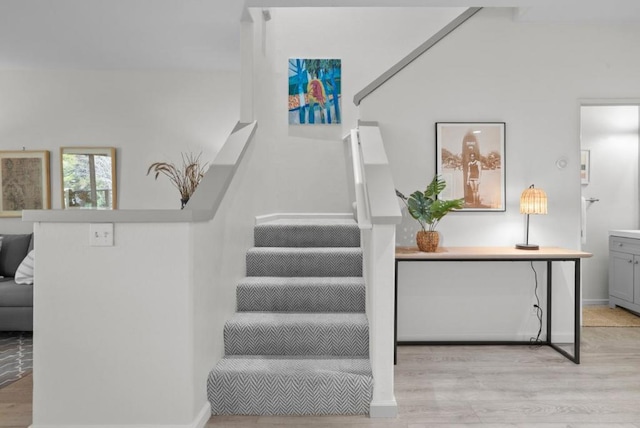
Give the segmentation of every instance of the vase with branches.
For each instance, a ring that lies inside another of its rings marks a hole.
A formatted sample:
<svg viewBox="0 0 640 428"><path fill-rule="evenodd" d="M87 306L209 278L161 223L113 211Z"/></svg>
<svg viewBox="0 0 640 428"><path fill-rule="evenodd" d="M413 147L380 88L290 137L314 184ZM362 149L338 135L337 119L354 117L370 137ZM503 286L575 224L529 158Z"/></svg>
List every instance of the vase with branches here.
<svg viewBox="0 0 640 428"><path fill-rule="evenodd" d="M174 163L164 162L156 162L150 165L147 172L147 176L154 171L156 180L161 174L166 176L169 180L179 191L181 200L181 209L184 208L203 177L206 170L207 163L202 164L200 160L201 153L197 155L190 153L181 153L182 161L182 165L177 167Z"/></svg>

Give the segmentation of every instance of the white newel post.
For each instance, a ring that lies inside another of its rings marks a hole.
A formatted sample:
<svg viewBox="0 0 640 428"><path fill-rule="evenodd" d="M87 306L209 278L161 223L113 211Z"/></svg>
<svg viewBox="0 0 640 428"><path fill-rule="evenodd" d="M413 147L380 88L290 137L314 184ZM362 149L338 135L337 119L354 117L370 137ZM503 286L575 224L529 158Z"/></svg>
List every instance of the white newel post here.
<svg viewBox="0 0 640 428"><path fill-rule="evenodd" d="M393 360L394 340L394 316L395 294L394 290L395 224L373 225L372 229L363 231L366 251L365 264L367 271L368 292L369 296L367 312L372 315L369 320L370 324L370 356L374 380L374 391L370 409L370 418L392 418L397 416L397 404L394 392L394 364Z"/></svg>
<svg viewBox="0 0 640 428"><path fill-rule="evenodd" d="M401 215L380 131L376 122L360 122L358 131L352 130L345 142L349 144L345 152L352 165L349 171L353 178L352 185L354 191L350 194L355 197L356 215L361 231L363 254L363 272L367 288L367 305L366 309L370 330L370 358L374 383L373 396L370 405L370 418L395 418L397 414L397 404L394 393L394 366L395 254L395 226L401 222Z"/></svg>

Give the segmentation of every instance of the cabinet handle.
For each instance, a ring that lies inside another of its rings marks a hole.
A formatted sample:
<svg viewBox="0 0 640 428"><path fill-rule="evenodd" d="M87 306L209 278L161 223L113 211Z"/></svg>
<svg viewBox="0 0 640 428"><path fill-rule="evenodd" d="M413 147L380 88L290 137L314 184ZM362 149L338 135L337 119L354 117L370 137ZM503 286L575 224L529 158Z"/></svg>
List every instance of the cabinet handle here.
<svg viewBox="0 0 640 428"><path fill-rule="evenodd" d="M630 264L634 262L631 260L626 261Z"/></svg>
<svg viewBox="0 0 640 428"><path fill-rule="evenodd" d="M633 263L636 265L640 264L639 263L637 260Z"/></svg>
<svg viewBox="0 0 640 428"><path fill-rule="evenodd" d="M623 245L623 243L618 243L618 245L617 243L618 247L622 247Z"/></svg>

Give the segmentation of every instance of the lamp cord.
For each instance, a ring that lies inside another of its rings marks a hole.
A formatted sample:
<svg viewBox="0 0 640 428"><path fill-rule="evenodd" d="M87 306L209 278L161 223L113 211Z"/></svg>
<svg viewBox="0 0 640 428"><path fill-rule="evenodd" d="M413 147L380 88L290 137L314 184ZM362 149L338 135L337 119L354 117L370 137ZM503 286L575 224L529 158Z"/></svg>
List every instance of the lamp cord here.
<svg viewBox="0 0 640 428"><path fill-rule="evenodd" d="M542 340L541 342L540 337L542 330L542 323L543 311L540 305L540 300L538 294L538 277L532 260L530 263L532 269L534 273L535 284L534 295L537 302L533 305L536 310L536 315L538 319L539 324L539 328L536 337L530 337L530 344L534 346L538 347L542 345Z"/></svg>

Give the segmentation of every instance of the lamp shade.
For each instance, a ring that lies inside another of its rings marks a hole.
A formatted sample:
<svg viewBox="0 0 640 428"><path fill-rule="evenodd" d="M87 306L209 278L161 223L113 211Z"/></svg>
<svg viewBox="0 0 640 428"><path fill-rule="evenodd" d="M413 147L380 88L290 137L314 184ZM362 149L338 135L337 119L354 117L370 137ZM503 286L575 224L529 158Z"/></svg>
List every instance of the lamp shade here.
<svg viewBox="0 0 640 428"><path fill-rule="evenodd" d="M520 214L547 214L547 195L542 189L534 188L533 183L531 186L522 192L520 200Z"/></svg>

